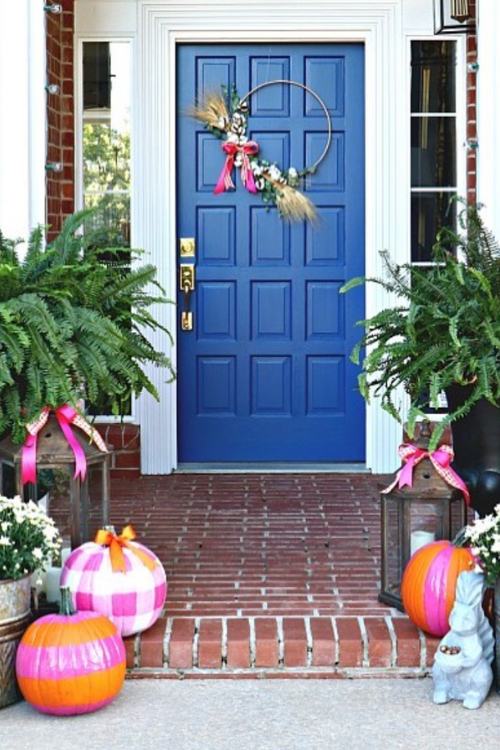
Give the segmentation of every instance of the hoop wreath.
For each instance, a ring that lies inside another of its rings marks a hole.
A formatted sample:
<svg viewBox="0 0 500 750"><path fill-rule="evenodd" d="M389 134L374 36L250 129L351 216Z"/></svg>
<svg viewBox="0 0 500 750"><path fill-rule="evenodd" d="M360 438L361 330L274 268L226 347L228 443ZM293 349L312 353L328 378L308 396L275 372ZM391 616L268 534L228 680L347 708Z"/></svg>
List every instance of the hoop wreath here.
<svg viewBox="0 0 500 750"><path fill-rule="evenodd" d="M229 93L226 87L221 87L221 93L210 93L190 110L189 114L200 122L222 142L221 148L225 155L225 161L214 190L215 194L236 189L231 176L234 168L239 169L242 184L251 193L261 195L263 201L269 206L276 206L281 217L293 221L305 220L313 222L317 219L316 208L309 198L297 189L309 176L315 174L319 166L324 159L331 145L333 128L329 112L324 102L316 92L304 84L297 81L286 79L276 79L256 85L240 99L235 86ZM293 167L283 170L276 164L259 157L260 148L258 142L248 139L246 134L250 97L265 87L283 84L300 88L312 96L319 104L327 121L327 136L325 145L320 155L312 165L299 170Z"/></svg>

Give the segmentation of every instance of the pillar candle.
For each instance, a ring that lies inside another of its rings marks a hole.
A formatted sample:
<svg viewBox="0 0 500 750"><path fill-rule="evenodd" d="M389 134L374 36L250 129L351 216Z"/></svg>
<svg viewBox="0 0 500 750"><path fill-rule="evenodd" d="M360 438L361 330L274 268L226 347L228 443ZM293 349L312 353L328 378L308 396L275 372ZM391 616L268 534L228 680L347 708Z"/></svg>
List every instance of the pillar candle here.
<svg viewBox="0 0 500 750"><path fill-rule="evenodd" d="M419 549L424 546L434 541L435 541L435 534L424 530L417 530L411 533L411 541L410 550L412 555Z"/></svg>
<svg viewBox="0 0 500 750"><path fill-rule="evenodd" d="M59 589L60 585L60 580L62 569L59 567L50 567L47 571L46 590L47 602L58 602L60 597L60 593Z"/></svg>

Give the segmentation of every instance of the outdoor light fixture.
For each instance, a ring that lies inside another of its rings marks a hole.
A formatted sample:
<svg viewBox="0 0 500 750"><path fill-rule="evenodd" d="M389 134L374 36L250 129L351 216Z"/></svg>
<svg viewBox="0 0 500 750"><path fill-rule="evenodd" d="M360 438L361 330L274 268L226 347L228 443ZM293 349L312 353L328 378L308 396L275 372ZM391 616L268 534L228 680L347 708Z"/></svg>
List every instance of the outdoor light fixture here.
<svg viewBox="0 0 500 750"><path fill-rule="evenodd" d="M84 479L74 478L75 470L75 455L60 427L55 416L50 416L46 424L37 435L36 466L38 475L43 476L43 470L51 470L54 474L53 488L48 492L67 499L69 503L71 544L73 550L83 542L89 541L89 520L90 510L101 504L101 519L95 518L97 524L104 526L109 523L110 473L110 464L112 452L102 452L94 442L90 443L87 437L75 430L73 437L80 445L84 454L87 471ZM25 494L21 479L21 467L23 446L12 442L11 437L6 437L0 443L0 493L6 492L8 481L7 467L14 471L13 490L22 497ZM26 484L27 492L31 492L33 485ZM39 494L35 490L34 497Z"/></svg>
<svg viewBox="0 0 500 750"><path fill-rule="evenodd" d="M54 95L59 93L60 91L60 86L57 84L53 83L50 83L46 84L45 89L49 94Z"/></svg>
<svg viewBox="0 0 500 750"><path fill-rule="evenodd" d="M474 30L475 26L470 0L434 0L434 24L435 34L443 34L468 33Z"/></svg>
<svg viewBox="0 0 500 750"><path fill-rule="evenodd" d="M62 5L58 3L54 3L48 4L44 4L44 11L47 12L54 14L61 14L63 9L62 10Z"/></svg>
<svg viewBox="0 0 500 750"><path fill-rule="evenodd" d="M479 142L477 138L473 137L467 139L465 143L466 147L470 150L474 150L478 148L479 144Z"/></svg>
<svg viewBox="0 0 500 750"><path fill-rule="evenodd" d="M63 164L60 162L48 162L45 166L46 171L50 171L59 173L63 171Z"/></svg>
<svg viewBox="0 0 500 750"><path fill-rule="evenodd" d="M442 539L452 540L466 524L466 505L461 493L446 483L436 471L430 459L425 457L413 469L413 485L400 488L396 485L388 494L381 492L381 503L382 561L380 601L403 611L400 589L403 573L413 553L425 544ZM427 450L430 436L430 428L423 426L415 446Z"/></svg>

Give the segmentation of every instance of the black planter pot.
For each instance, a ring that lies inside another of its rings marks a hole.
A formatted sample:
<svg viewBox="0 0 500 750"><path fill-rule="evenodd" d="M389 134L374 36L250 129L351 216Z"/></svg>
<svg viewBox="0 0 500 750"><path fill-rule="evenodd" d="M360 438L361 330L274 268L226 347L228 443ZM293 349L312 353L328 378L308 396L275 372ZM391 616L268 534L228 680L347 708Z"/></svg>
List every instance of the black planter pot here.
<svg viewBox="0 0 500 750"><path fill-rule="evenodd" d="M452 423L453 447L455 456L453 467L466 483L470 492L472 507L482 516L492 512L496 504L500 503L500 409L484 399L476 403L465 417ZM457 385L446 390L449 409L454 410L464 403L470 391L470 387Z"/></svg>

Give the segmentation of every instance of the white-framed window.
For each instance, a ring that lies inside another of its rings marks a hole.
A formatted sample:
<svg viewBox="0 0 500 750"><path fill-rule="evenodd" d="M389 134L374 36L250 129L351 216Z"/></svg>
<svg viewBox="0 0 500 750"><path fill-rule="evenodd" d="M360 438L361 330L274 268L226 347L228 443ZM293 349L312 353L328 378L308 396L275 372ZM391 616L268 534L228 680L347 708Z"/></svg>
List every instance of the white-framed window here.
<svg viewBox="0 0 500 750"><path fill-rule="evenodd" d="M463 52L462 44L457 39L427 38L410 39L410 62L411 70L410 93L410 256L412 264L419 266L432 265L432 248L437 232L445 225L455 230L457 221L457 206L452 198L466 195L465 152L464 137L465 103L464 99L465 81L461 59Z"/></svg>
<svg viewBox="0 0 500 750"><path fill-rule="evenodd" d="M464 53L463 42L454 38L427 37L410 39L410 217L410 259L413 266L430 267L434 264L432 250L438 231L445 226L455 231L457 227L457 212L461 207L453 199L457 197L466 198L465 94ZM443 392L438 409L428 410L434 420L447 412L446 398Z"/></svg>
<svg viewBox="0 0 500 750"><path fill-rule="evenodd" d="M132 40L128 38L108 38L93 37L79 39L76 49L75 134L75 179L76 191L75 200L77 208L96 208L96 214L86 223L85 230L93 232L96 243L105 252L106 247L130 247L131 227L131 165L132 111ZM96 416L97 421L112 421L118 418L109 415L106 401L89 407ZM134 406L132 402L127 420L134 421Z"/></svg>

